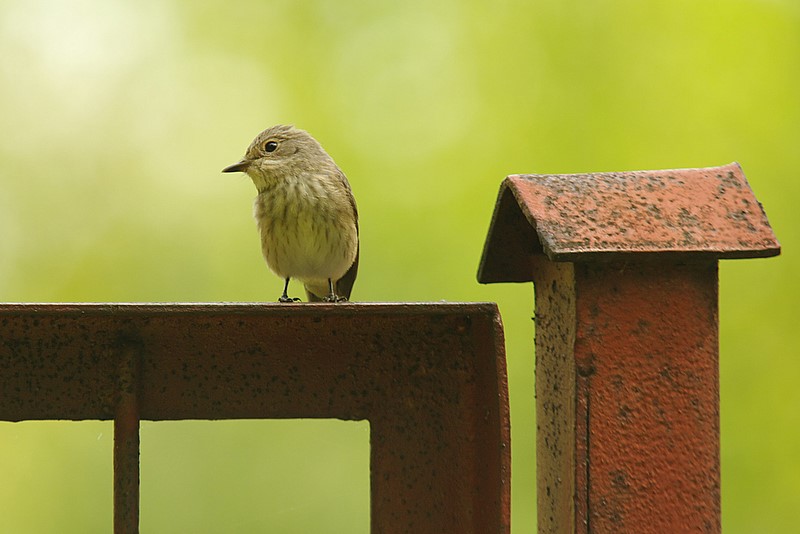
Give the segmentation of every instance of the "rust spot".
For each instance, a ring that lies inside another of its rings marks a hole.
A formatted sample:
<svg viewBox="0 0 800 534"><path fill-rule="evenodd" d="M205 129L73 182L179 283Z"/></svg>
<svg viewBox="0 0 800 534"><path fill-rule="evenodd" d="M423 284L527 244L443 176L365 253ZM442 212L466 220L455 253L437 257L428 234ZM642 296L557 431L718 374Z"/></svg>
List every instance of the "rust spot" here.
<svg viewBox="0 0 800 534"><path fill-rule="evenodd" d="M619 491L627 491L630 489L630 485L628 484L626 474L624 470L612 470L609 474L612 486Z"/></svg>

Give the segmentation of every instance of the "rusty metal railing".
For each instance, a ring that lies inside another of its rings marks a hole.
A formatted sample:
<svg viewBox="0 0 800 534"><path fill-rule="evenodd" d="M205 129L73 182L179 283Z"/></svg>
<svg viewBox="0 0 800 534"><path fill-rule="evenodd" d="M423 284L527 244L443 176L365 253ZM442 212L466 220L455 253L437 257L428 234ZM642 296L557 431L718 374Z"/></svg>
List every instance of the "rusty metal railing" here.
<svg viewBox="0 0 800 534"><path fill-rule="evenodd" d="M369 420L371 432L371 523L373 532L509 533L510 458L508 397L502 327L495 304L135 305L0 305L0 419L115 419L115 533L138 531L139 420L255 418L329 418ZM720 532L720 498L717 264L719 259L775 256L781 249L738 164L717 168L575 175L523 175L507 177L501 187L478 275L480 282L535 282L538 522L541 533L638 532Z"/></svg>
<svg viewBox="0 0 800 534"><path fill-rule="evenodd" d="M254 304L0 304L0 421L114 419L114 530L117 534L138 532L139 490L139 420L271 418L337 418L345 420L369 420L371 446L371 532L467 533L509 532L510 456L508 398L502 325L495 304L324 304L302 305Z"/></svg>

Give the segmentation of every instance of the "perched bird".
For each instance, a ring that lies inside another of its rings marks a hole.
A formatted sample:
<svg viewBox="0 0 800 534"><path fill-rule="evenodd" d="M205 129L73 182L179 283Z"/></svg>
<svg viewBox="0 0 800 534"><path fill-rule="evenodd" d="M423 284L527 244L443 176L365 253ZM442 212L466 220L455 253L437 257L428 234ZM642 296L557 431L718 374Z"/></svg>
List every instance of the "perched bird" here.
<svg viewBox="0 0 800 534"><path fill-rule="evenodd" d="M301 300L287 295L290 278L303 281L309 301L339 302L348 300L357 274L359 255L359 236L357 207L348 180L322 146L308 133L292 126L276 125L260 133L249 146L243 160L225 168L221 172L245 172L252 180L258 192L254 205L254 214L260 235L263 255L269 268L285 281L283 293L278 302L293 302Z"/></svg>

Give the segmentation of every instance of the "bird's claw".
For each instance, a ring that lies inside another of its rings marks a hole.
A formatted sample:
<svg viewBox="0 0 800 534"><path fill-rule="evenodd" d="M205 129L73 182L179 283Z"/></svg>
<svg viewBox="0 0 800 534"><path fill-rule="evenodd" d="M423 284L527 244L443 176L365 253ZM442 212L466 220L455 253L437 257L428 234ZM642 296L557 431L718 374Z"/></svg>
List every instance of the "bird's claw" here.
<svg viewBox="0 0 800 534"><path fill-rule="evenodd" d="M327 296L322 299L323 302L332 303L346 302L348 301L347 297L335 295L336 294L332 294Z"/></svg>
<svg viewBox="0 0 800 534"><path fill-rule="evenodd" d="M280 297L279 296L278 302L281 303L290 303L299 302L301 298L294 298L284 295Z"/></svg>

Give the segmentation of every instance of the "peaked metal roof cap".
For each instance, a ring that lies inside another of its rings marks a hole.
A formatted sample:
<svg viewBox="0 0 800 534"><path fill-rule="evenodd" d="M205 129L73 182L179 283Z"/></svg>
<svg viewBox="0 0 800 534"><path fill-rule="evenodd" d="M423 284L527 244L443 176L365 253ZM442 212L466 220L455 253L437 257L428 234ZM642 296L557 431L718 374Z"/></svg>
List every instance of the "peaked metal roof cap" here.
<svg viewBox="0 0 800 534"><path fill-rule="evenodd" d="M581 262L655 257L665 259L769 257L779 255L780 247L762 207L755 197L738 162L723 166L693 169L552 175L510 175L502 183L480 264L478 278L481 283L531 281L531 255L545 254L550 260L560 262Z"/></svg>

